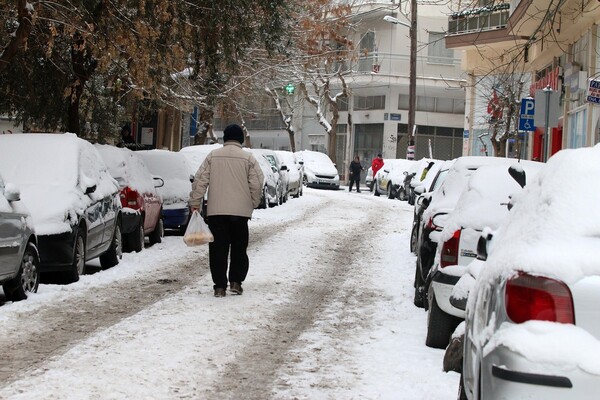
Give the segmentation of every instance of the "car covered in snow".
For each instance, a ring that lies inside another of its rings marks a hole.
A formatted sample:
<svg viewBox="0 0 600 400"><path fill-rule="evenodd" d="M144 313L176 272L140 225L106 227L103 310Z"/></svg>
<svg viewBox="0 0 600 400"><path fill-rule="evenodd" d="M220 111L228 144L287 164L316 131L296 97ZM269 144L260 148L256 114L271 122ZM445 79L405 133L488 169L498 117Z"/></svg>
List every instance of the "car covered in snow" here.
<svg viewBox="0 0 600 400"><path fill-rule="evenodd" d="M122 206L122 234L123 250L140 252L144 247L145 237L148 236L150 245L160 243L164 234L164 228L162 214L162 199L158 193L157 188L164 185L162 178L151 175L143 160L137 153L126 148L120 148L108 145L102 145L96 144L96 148L105 162L112 177L120 184L120 198Z"/></svg>
<svg viewBox="0 0 600 400"><path fill-rule="evenodd" d="M122 255L121 242L121 206L118 183L111 176L104 162L93 145L73 134L24 134L0 136L0 169L4 178L19 188L21 199L31 214L33 225L37 235L40 258L40 269L42 273L60 271L65 272L67 281L76 281L85 273L86 261L99 257L101 266L107 268L117 265Z"/></svg>
<svg viewBox="0 0 600 400"><path fill-rule="evenodd" d="M403 183L405 179L407 171L411 169L411 168L416 161L403 159L385 159L383 167L375 174L373 187L374 195L377 196L384 195L391 199L399 198L404 201L404 187Z"/></svg>
<svg viewBox="0 0 600 400"><path fill-rule="evenodd" d="M152 175L162 177L164 185L158 188L158 192L163 200L162 216L165 229L177 230L180 234L184 233L190 218L189 197L193 175L189 172L193 169L189 164L187 158L182 153L165 150L146 150L135 152L140 155Z"/></svg>
<svg viewBox="0 0 600 400"><path fill-rule="evenodd" d="M31 218L28 211L20 200L19 190L13 185L4 182L0 174L0 281L6 298L10 301L17 301L26 299L29 293L35 293L38 288L40 276L39 267L39 256L37 248L37 240L35 235Z"/></svg>
<svg viewBox="0 0 600 400"><path fill-rule="evenodd" d="M287 151L283 151L279 150L275 152L280 161L281 165L286 167L287 172L288 190L288 194L296 198L301 196L303 192L302 176L300 163L299 165L297 161L296 157L293 152Z"/></svg>
<svg viewBox="0 0 600 400"><path fill-rule="evenodd" d="M299 161L303 163L304 171L303 181L307 187L331 189L338 190L340 182L339 179L339 175L336 167L331 160L328 155L317 151L304 150L295 153Z"/></svg>
<svg viewBox="0 0 600 400"><path fill-rule="evenodd" d="M281 194L281 187L279 183L280 177L279 173L276 167L271 164L260 152L253 149L248 149L244 148L244 150L251 152L259 164L264 177L264 182L263 191L261 197L261 201L258 208L263 208L274 207L280 204Z"/></svg>
<svg viewBox="0 0 600 400"><path fill-rule="evenodd" d="M206 158L208 154L212 151L224 146L221 144L211 144L209 145L198 145L186 146L179 150L179 153L183 154L186 158L190 167L190 175L195 176L195 175L199 168Z"/></svg>
<svg viewBox="0 0 600 400"><path fill-rule="evenodd" d="M464 317L464 311L451 304L450 299L454 286L465 272L467 265L477 257L477 243L484 229L496 229L509 213L507 205L511 197L520 191L521 187L511 174L512 169L521 169L530 179L535 176L543 164L538 162L509 160L512 164L482 166L473 172L458 200L455 208L444 216L444 226L441 232L433 232L429 235L438 243L434 263L430 272L431 278L428 294L428 311L426 344L430 347L439 348L447 348L452 332Z"/></svg>
<svg viewBox="0 0 600 400"><path fill-rule="evenodd" d="M511 202L513 206L508 217L495 232L487 232L480 246L476 278L468 294L462 373L463 392L468 399L530 398L543 399L590 399L598 397L596 391L600 384L600 307L600 215L597 211L600 192L600 145L595 147L561 151L552 156L534 179L527 178L527 185Z"/></svg>
<svg viewBox="0 0 600 400"><path fill-rule="evenodd" d="M254 149L253 152L255 155L259 155L265 158L269 163L277 172L277 179L278 205L288 201L289 196L288 189L289 184L288 167L281 162L274 150L266 149Z"/></svg>

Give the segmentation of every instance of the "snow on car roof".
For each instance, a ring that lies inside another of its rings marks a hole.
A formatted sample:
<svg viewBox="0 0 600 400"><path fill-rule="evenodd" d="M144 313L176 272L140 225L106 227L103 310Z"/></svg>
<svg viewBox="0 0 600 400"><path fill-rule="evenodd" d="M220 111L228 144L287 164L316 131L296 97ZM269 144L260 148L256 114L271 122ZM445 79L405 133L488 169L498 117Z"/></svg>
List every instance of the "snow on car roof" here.
<svg viewBox="0 0 600 400"><path fill-rule="evenodd" d="M178 151L186 157L190 166L190 174L195 175L200 166L204 161L209 153L214 150L224 146L221 144L212 144L208 145L194 145L185 147Z"/></svg>
<svg viewBox="0 0 600 400"><path fill-rule="evenodd" d="M337 169L327 154L319 152L307 150L303 150L295 153L299 160L303 161L305 168L309 169L317 173L338 175Z"/></svg>
<svg viewBox="0 0 600 400"><path fill-rule="evenodd" d="M186 158L182 153L165 150L145 150L136 152L142 157L146 165L152 174L162 177L164 181L164 186L158 188L158 191L165 200L167 204L175 203L179 201L185 202L188 201L191 190L190 173L191 168Z"/></svg>
<svg viewBox="0 0 600 400"><path fill-rule="evenodd" d="M92 144L69 133L64 134L17 134L0 136L0 166L5 180L15 185L20 191L22 201L30 212L35 226L36 232L41 235L55 234L70 231L70 222L64 216L80 212L95 202L118 191L118 184L109 174L105 164ZM94 192L86 196L83 191L93 186L97 187Z"/></svg>
<svg viewBox="0 0 600 400"><path fill-rule="evenodd" d="M468 179L476 169L486 165L506 165L507 167L512 164L516 164L517 160L508 158L494 157L465 156L459 158L454 162L447 175L444 181L437 191L423 215L424 220L426 221L439 212L448 212L454 209L463 190L467 187ZM524 163L530 161L520 161Z"/></svg>
<svg viewBox="0 0 600 400"><path fill-rule="evenodd" d="M600 214L597 210L600 196L600 144L590 148L582 148L574 150L562 150L553 156L532 181L528 182L524 189L517 198L508 219L501 225L492 242L488 260L482 274L488 281L499 275L513 274L516 267L522 271L551 276L571 284L585 276L600 275Z"/></svg>
<svg viewBox="0 0 600 400"><path fill-rule="evenodd" d="M155 191L153 176L150 173L142 158L133 151L126 148L120 148L113 146L96 144L95 146L106 164L110 173L119 183L129 187L141 193L154 193Z"/></svg>
<svg viewBox="0 0 600 400"><path fill-rule="evenodd" d="M510 176L508 171L510 166L504 165L485 165L474 171L468 181L466 188L461 194L454 209L449 215L445 223L444 229L440 235L442 241L448 240L456 230L467 227L477 230L482 230L487 227L494 229L508 216L509 211L507 205L510 196L521 191L521 186ZM544 164L533 162L522 162L517 164L515 160L516 167L525 171L528 180L532 180Z"/></svg>

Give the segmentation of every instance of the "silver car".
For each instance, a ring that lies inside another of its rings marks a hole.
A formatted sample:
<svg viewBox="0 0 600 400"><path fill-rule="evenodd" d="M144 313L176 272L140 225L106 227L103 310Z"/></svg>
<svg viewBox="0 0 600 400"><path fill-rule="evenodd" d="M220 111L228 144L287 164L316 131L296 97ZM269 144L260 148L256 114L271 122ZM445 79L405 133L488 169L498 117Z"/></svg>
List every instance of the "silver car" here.
<svg viewBox="0 0 600 400"><path fill-rule="evenodd" d="M600 307L600 214L598 210L598 197L600 193L600 146L571 150L564 150L554 155L516 198L508 217L496 232L487 232L478 245L478 257L486 262L475 262L468 267L476 278L468 296L462 374L463 393L470 399L597 399L600 385Z"/></svg>
<svg viewBox="0 0 600 400"><path fill-rule="evenodd" d="M26 208L21 204L19 191L15 188L5 184L0 176L0 279L6 299L12 301L19 301L27 298L27 293L36 293L39 283L39 257L36 237L33 231L31 220Z"/></svg>

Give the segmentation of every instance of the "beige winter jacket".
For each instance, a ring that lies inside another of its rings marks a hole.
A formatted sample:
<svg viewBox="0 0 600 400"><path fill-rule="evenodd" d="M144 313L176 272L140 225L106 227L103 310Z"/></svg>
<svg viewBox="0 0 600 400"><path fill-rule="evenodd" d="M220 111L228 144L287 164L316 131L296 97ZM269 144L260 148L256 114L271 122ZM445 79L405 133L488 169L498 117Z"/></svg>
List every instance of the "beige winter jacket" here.
<svg viewBox="0 0 600 400"><path fill-rule="evenodd" d="M261 199L262 189L264 182L264 176L257 161L251 153L243 150L241 145L236 141L227 141L222 148L214 150L207 156L195 175L189 202L191 207L199 209L204 195L209 187L207 207L207 216L224 215L242 216L250 218L254 208L258 207Z"/></svg>

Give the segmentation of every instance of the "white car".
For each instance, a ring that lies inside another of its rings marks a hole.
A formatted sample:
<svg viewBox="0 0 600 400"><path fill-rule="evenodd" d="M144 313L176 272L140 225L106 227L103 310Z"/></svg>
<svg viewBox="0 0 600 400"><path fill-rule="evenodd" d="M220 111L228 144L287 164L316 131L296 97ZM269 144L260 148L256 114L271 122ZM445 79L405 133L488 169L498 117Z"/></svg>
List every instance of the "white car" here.
<svg viewBox="0 0 600 400"><path fill-rule="evenodd" d="M309 187L318 188L339 189L339 175L337 169L329 157L324 153L313 151L306 150L302 151L296 152L299 162L303 162L304 172L304 183Z"/></svg>
<svg viewBox="0 0 600 400"><path fill-rule="evenodd" d="M263 208L274 207L280 204L281 195L280 176L276 167L271 164L257 149L252 149L244 148L244 150L252 153L259 164L264 177L264 182L263 191L259 208Z"/></svg>
<svg viewBox="0 0 600 400"><path fill-rule="evenodd" d="M385 195L391 199L396 199L401 193L406 173L416 162L412 160L400 159L385 159L383 167L377 172L374 181L373 190L375 196Z"/></svg>
<svg viewBox="0 0 600 400"><path fill-rule="evenodd" d="M275 151L268 149L253 149L253 153L260 155L266 159L269 163L274 168L277 173L277 192L278 194L277 201L280 205L288 201L289 195L288 189L289 183L288 170L287 166L282 164Z"/></svg>
<svg viewBox="0 0 600 400"><path fill-rule="evenodd" d="M281 165L286 167L287 171L288 179L288 192L291 196L296 198L300 197L303 193L302 176L301 171L301 167L296 160L296 156L292 152L288 151L275 151L276 154L280 161Z"/></svg>
<svg viewBox="0 0 600 400"><path fill-rule="evenodd" d="M528 180L523 191L512 201L514 205L509 216L488 241L487 246L482 245L485 260L468 297L462 375L464 393L468 399L597 399L600 385L600 274L600 214L597 209L600 192L600 146L561 151L551 157L534 180Z"/></svg>
<svg viewBox="0 0 600 400"><path fill-rule="evenodd" d="M460 196L455 207L446 217L443 230L437 234L437 248L434 263L430 273L431 279L428 295L428 316L426 345L436 348L444 348L448 345L451 334L464 316L464 311L453 306L450 301L453 288L466 270L466 266L477 256L477 242L484 228L495 229L508 215L509 211L507 205L511 196L519 192L522 188L509 173L509 168L521 168L529 178L533 178L537 173L543 164L530 161L522 161L517 164L516 160L506 159L506 164L482 166L475 171L468 180L467 186Z"/></svg>
<svg viewBox="0 0 600 400"><path fill-rule="evenodd" d="M187 158L190 169L190 175L195 176L195 175L199 168L206 158L209 153L214 150L224 146L221 144L213 144L209 145L195 145L184 147L178 152L182 154Z"/></svg>

